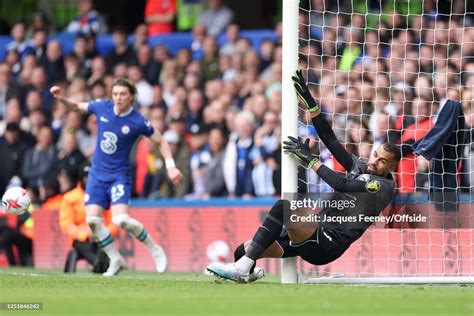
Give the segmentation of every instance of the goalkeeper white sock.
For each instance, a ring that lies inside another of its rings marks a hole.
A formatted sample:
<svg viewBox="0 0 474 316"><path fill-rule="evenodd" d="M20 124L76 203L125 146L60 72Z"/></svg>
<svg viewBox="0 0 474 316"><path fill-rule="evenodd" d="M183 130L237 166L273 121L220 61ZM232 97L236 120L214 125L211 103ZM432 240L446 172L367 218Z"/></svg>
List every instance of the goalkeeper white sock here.
<svg viewBox="0 0 474 316"><path fill-rule="evenodd" d="M92 231L93 235L97 242L98 247L104 250L107 255L111 261L116 261L120 260L121 256L119 252L113 243L113 239L109 231L104 226L102 218L97 216L87 216L86 221L90 227Z"/></svg>
<svg viewBox="0 0 474 316"><path fill-rule="evenodd" d="M144 227L139 221L131 217L127 214L120 214L113 217L112 222L124 229L129 233L135 237L140 241L145 244L150 251L155 250L157 246Z"/></svg>
<svg viewBox="0 0 474 316"><path fill-rule="evenodd" d="M249 274L251 269L255 263L255 260L248 258L250 257L244 256L243 256L236 262L235 263L236 266L241 273L244 273Z"/></svg>

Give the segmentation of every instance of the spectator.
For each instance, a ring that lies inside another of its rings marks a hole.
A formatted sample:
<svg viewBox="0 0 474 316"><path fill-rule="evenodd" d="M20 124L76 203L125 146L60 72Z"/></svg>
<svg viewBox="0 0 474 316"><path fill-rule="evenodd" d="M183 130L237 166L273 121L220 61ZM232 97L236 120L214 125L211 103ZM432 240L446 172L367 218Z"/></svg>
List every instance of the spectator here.
<svg viewBox="0 0 474 316"><path fill-rule="evenodd" d="M77 183L79 180L79 173L78 175L79 168L85 161L85 157L78 148L76 136L74 133L66 132L62 134L62 148L58 154L58 170L64 170L73 183Z"/></svg>
<svg viewBox="0 0 474 316"><path fill-rule="evenodd" d="M33 36L30 43L32 47L34 47L35 54L34 54L38 63L42 63L45 61L48 42L48 32L43 29L39 29L34 31Z"/></svg>
<svg viewBox="0 0 474 316"><path fill-rule="evenodd" d="M177 0L177 31L188 31L192 29L196 24L199 17L203 11L204 7L203 4L204 0Z"/></svg>
<svg viewBox="0 0 474 316"><path fill-rule="evenodd" d="M47 126L42 126L39 130L36 139L37 143L35 147L28 150L25 155L22 167L22 175L26 182L27 187L35 188L39 187L42 179L49 175L50 176L55 174L57 165L57 151L54 146L53 141L53 133L51 128Z"/></svg>
<svg viewBox="0 0 474 316"><path fill-rule="evenodd" d="M6 115L3 121L0 121L0 135L4 135L5 129L6 131L6 126L10 123L14 123L20 127L20 134L21 139L26 140L30 144L35 144L35 139L30 134L25 132L29 129L30 125L28 118L22 116L21 106L19 99L15 98L11 98L7 104L7 108Z"/></svg>
<svg viewBox="0 0 474 316"><path fill-rule="evenodd" d="M145 10L145 21L147 25L148 29L148 35L151 36L170 33L173 32L174 22L176 15L177 8L176 7L176 0L147 0Z"/></svg>
<svg viewBox="0 0 474 316"><path fill-rule="evenodd" d="M253 167L253 163L250 154L254 146L253 137L255 126L255 120L253 114L249 112L244 111L239 113L235 117L235 127L236 133L230 137L225 152L224 164L226 167L224 171L224 177L227 190L231 196L241 196L248 197L255 194L251 176Z"/></svg>
<svg viewBox="0 0 474 316"><path fill-rule="evenodd" d="M87 133L84 136L79 142L79 147L83 155L89 160L91 160L93 155L97 139L98 131L97 120L95 115L88 115L86 122L86 129Z"/></svg>
<svg viewBox="0 0 474 316"><path fill-rule="evenodd" d="M96 56L96 57L92 59L91 69L91 73L87 81L88 85L91 85L99 80L103 80L104 76L105 76L107 71L107 67L105 59L101 56Z"/></svg>
<svg viewBox="0 0 474 316"><path fill-rule="evenodd" d="M207 33L212 36L216 36L225 30L228 25L232 22L234 13L227 7L222 4L222 0L208 0L208 10L202 13L199 19L198 23L204 25L207 29Z"/></svg>
<svg viewBox="0 0 474 316"><path fill-rule="evenodd" d="M206 82L205 89L205 95L207 99L208 103L215 101L220 97L222 90L223 86L222 81L218 80L211 80Z"/></svg>
<svg viewBox="0 0 474 316"><path fill-rule="evenodd" d="M26 98L26 106L28 113L34 111L42 110L41 109L41 97L40 93L36 90L31 90L27 93Z"/></svg>
<svg viewBox="0 0 474 316"><path fill-rule="evenodd" d="M413 111L414 123L403 130L401 137L402 158L398 166L397 172L398 178L397 182L398 184L399 192L404 193L410 193L415 191L416 187L415 181L417 169L415 156L411 150L406 150L406 148L426 135L432 127L434 123L430 115L430 103L420 98L415 98L413 101Z"/></svg>
<svg viewBox="0 0 474 316"><path fill-rule="evenodd" d="M204 41L207 36L206 26L205 26L201 24L196 24L198 25L194 26L192 32L193 40L191 44L191 50L193 55L193 59L201 59L203 54L202 49Z"/></svg>
<svg viewBox="0 0 474 316"><path fill-rule="evenodd" d="M92 60L93 56L88 54L87 47L87 40L85 35L79 34L76 38L74 44L74 53L77 58L79 65L78 75L84 78L86 78L90 76Z"/></svg>
<svg viewBox="0 0 474 316"><path fill-rule="evenodd" d="M392 122L391 122L389 114L384 111L382 111L377 113L377 119L375 123L375 129L373 132L374 138L374 142L372 147L372 151L373 151L380 146L380 145L389 141L389 134L392 128Z"/></svg>
<svg viewBox="0 0 474 316"><path fill-rule="evenodd" d="M46 73L48 80L48 85L51 85L66 78L66 75L64 65L64 61L62 57L62 52L60 42L56 40L51 40L48 44L46 51L46 55L44 59L44 65Z"/></svg>
<svg viewBox="0 0 474 316"><path fill-rule="evenodd" d="M142 73L140 67L136 65L133 65L128 68L127 75L128 79L134 84L137 90L137 100L140 105L144 107L150 107L153 102L153 90L151 85L146 80L142 78Z"/></svg>
<svg viewBox="0 0 474 316"><path fill-rule="evenodd" d="M237 52L237 41L239 40L240 36L240 29L238 25L236 24L231 24L227 26L226 33L226 41L224 45L222 45L219 51L220 55L231 55Z"/></svg>
<svg viewBox="0 0 474 316"><path fill-rule="evenodd" d="M37 138L39 132L42 127L46 125L47 121L45 114L40 110L34 110L36 111L31 111L28 115L29 127L28 132L30 132L33 136Z"/></svg>
<svg viewBox="0 0 474 316"><path fill-rule="evenodd" d="M145 197L147 196L144 191L144 187L146 179L148 172L149 163L149 159L151 156L151 152L153 149L153 143L147 138L142 138L138 143L136 151L135 160L136 167L135 174L135 193L140 197ZM154 129L159 131L162 135L165 131L165 112L163 108L155 106L152 106L148 114L149 121Z"/></svg>
<svg viewBox="0 0 474 316"><path fill-rule="evenodd" d="M339 70L344 71L350 71L353 65L362 52L361 43L361 31L355 28L349 27L350 28L345 28L344 35L345 48L344 48L339 66Z"/></svg>
<svg viewBox="0 0 474 316"><path fill-rule="evenodd" d="M262 196L274 195L276 192L273 182L273 172L278 168L274 159L275 151L279 149L279 144L281 140L276 133L279 123L277 114L273 112L266 112L261 126L256 130L254 138L255 142L251 155L252 155L254 167L252 173L253 184L255 189L255 195Z"/></svg>
<svg viewBox="0 0 474 316"><path fill-rule="evenodd" d="M178 52L176 56L177 71L180 83L181 82L182 82L184 77L186 73L186 69L187 69L192 60L192 55L190 50L186 48L181 48Z"/></svg>
<svg viewBox="0 0 474 316"><path fill-rule="evenodd" d="M137 53L137 58L138 64L141 69L144 78L149 84L153 84L158 83L158 79L162 68L162 64L152 58L152 50L148 43L140 46Z"/></svg>
<svg viewBox="0 0 474 316"><path fill-rule="evenodd" d="M155 85L152 87L153 91L153 99L152 106L157 107L164 109L167 109L168 107L166 103L163 98L163 90L161 86L159 85Z"/></svg>
<svg viewBox="0 0 474 316"><path fill-rule="evenodd" d="M349 152L357 156L368 160L371 151L369 146L368 154L364 144L368 144L372 145L374 142L373 138L369 130L368 122L364 120L360 117L352 117L349 119L348 130L349 135L348 142L346 148ZM376 149L378 147L372 146Z"/></svg>
<svg viewBox="0 0 474 316"><path fill-rule="evenodd" d="M4 193L7 186L13 177L16 176L21 177L21 168L25 154L30 144L26 140L25 138L21 138L21 133L19 125L15 123L7 123L5 134L0 139L0 151L2 154L2 172L0 172L0 195Z"/></svg>
<svg viewBox="0 0 474 316"><path fill-rule="evenodd" d="M189 141L192 152L190 160L190 166L192 177L193 192L190 197L197 198L202 198L205 194L206 190L205 185L205 169L211 158L211 156L207 147L208 139L208 133L206 129L196 124L191 130L191 136Z"/></svg>
<svg viewBox="0 0 474 316"><path fill-rule="evenodd" d="M41 97L41 109L49 119L50 115L51 116L54 103L54 99L49 91L48 78L44 67L40 66L37 66L33 69L31 81L31 86L27 87L27 91L34 89L40 93Z"/></svg>
<svg viewBox="0 0 474 316"><path fill-rule="evenodd" d="M163 158L161 156L158 152L154 151L148 159L149 165L149 173L145 182L144 188L144 192L149 192L148 196L153 199L171 197L183 197L189 192L189 188L191 183L191 179L189 163L190 154L189 149L182 138L181 138L175 130L168 130L162 135L169 144L172 154L177 166L183 174L183 179L181 185L175 188L167 177L164 168Z"/></svg>
<svg viewBox="0 0 474 316"><path fill-rule="evenodd" d="M136 64L136 57L132 47L129 46L127 42L127 35L126 31L122 28L116 28L113 34L114 48L112 52L108 54L106 59L107 63L107 68L112 71L117 64L123 63L127 65Z"/></svg>
<svg viewBox="0 0 474 316"><path fill-rule="evenodd" d="M324 0L311 0L311 11L309 15L309 23L310 27L311 35L318 39L323 39L323 33L324 29L327 29L330 25L331 20L334 18L336 10L331 6L330 1Z"/></svg>
<svg viewBox="0 0 474 316"><path fill-rule="evenodd" d="M188 114L187 121L188 131L193 132L193 130L199 130L203 125L203 119L204 97L202 91L197 89L194 89L189 92L187 100Z"/></svg>
<svg viewBox="0 0 474 316"><path fill-rule="evenodd" d="M54 33L54 29L46 13L42 11L38 11L33 13L31 18L31 22L26 31L26 33L25 37L28 39L34 38L36 32L43 32L47 34L52 34Z"/></svg>
<svg viewBox="0 0 474 316"><path fill-rule="evenodd" d="M139 49L144 45L148 45L148 39L147 28L146 24L139 24L135 29L133 41L133 48L136 53L138 53Z"/></svg>
<svg viewBox="0 0 474 316"><path fill-rule="evenodd" d="M20 54L15 50L11 50L6 52L5 62L9 65L11 66L12 74L13 79L17 79L21 71L22 66L22 62L20 59ZM25 58L30 55L34 55L32 53L28 53L25 57Z"/></svg>
<svg viewBox="0 0 474 316"><path fill-rule="evenodd" d="M20 90L18 86L13 82L11 75L11 68L8 64L4 63L0 63L0 117L4 119L7 106L7 101L12 98L20 96Z"/></svg>
<svg viewBox="0 0 474 316"><path fill-rule="evenodd" d="M94 8L93 4L93 0L78 0L78 14L68 25L65 32L76 34L80 33L87 34L98 34L107 32L107 26L103 18Z"/></svg>
<svg viewBox="0 0 474 316"><path fill-rule="evenodd" d="M13 26L11 30L11 34L13 41L9 43L4 47L7 52L14 51L19 54L21 61L28 54L36 52L30 41L26 41L26 23L23 21L17 21Z"/></svg>
<svg viewBox="0 0 474 316"><path fill-rule="evenodd" d="M107 96L105 84L102 80L98 80L92 84L89 89L90 96L92 100L100 99L104 99Z"/></svg>
<svg viewBox="0 0 474 316"><path fill-rule="evenodd" d="M260 71L263 72L268 66L272 65L274 56L275 45L271 39L266 39L261 42L260 47Z"/></svg>
<svg viewBox="0 0 474 316"><path fill-rule="evenodd" d="M16 79L16 83L22 87L23 87L27 86L31 84L31 79L33 71L37 64L37 62L34 55L30 54L25 57L25 58L22 65L22 68L19 75L14 79Z"/></svg>
<svg viewBox="0 0 474 316"><path fill-rule="evenodd" d="M224 178L224 169L223 164L225 151L227 140L222 128L218 127L215 127L210 130L208 140L210 159L205 167L204 171L205 179L204 178L205 192L204 197L214 197L223 196L227 193Z"/></svg>

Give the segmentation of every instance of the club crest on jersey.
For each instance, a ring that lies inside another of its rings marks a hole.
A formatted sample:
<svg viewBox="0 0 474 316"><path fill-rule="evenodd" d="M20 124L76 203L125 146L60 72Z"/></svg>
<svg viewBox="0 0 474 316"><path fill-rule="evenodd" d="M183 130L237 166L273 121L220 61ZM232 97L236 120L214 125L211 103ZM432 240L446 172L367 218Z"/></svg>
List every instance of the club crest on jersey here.
<svg viewBox="0 0 474 316"><path fill-rule="evenodd" d="M125 125L124 125L121 130L124 135L125 133L125 135L129 133L130 131L130 130L129 126Z"/></svg>
<svg viewBox="0 0 474 316"><path fill-rule="evenodd" d="M366 183L365 187L367 191L371 193L375 193L379 191L381 186L379 181L375 180L373 180L371 181Z"/></svg>

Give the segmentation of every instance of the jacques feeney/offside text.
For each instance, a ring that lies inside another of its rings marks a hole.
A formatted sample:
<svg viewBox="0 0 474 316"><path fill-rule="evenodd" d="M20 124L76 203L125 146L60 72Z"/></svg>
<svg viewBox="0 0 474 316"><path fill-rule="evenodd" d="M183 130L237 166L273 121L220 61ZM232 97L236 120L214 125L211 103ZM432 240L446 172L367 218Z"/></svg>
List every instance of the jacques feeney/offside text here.
<svg viewBox="0 0 474 316"><path fill-rule="evenodd" d="M290 221L294 223L359 223L363 222L368 223L374 223L379 222L383 223L402 222L406 223L423 222L423 223L427 221L427 217L420 214L393 214L385 216L381 215L376 216L370 215L361 214L355 215L335 215L321 214L323 215L316 214L300 215L292 214L290 217Z"/></svg>

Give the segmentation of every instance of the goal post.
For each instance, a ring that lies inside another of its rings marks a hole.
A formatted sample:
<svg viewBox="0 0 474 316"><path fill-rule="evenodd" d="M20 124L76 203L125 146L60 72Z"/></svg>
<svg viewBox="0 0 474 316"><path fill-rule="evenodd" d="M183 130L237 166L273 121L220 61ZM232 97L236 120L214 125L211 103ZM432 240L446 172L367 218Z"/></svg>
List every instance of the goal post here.
<svg viewBox="0 0 474 316"><path fill-rule="evenodd" d="M293 258L282 260L281 283L297 283L306 277L305 283L395 284L450 283L474 283L474 132L474 106L470 105L474 94L474 49L474 5L466 0L453 1L450 7L434 1L395 1L377 2L366 0L304 0L283 0L282 141L289 136L317 138L311 122L298 104L291 77L296 69L300 67L322 106L336 136L348 151L366 160L378 144L392 141L393 131L401 134L396 142L419 140L434 124L447 100L459 100L464 115L469 136L468 142L453 145L465 148L446 160L462 161L457 170L449 169L443 160L435 157L430 163L413 155L408 162L393 173L398 191L415 197L414 207L433 212L442 218L437 223L417 228L402 226L373 225L339 259L325 266L313 266ZM299 176L297 162L282 153L282 194L302 192L304 184L308 193L327 193L330 188L312 171ZM459 211L443 213L433 202L425 202L429 190L434 187L444 192L445 186L437 187L432 174L443 177L449 175L464 193L459 198ZM318 143L321 161L336 171L344 172L325 147ZM451 216L464 219L463 225L446 227L442 223ZM403 199L392 204L407 211L410 204ZM411 138L404 134L406 130L414 132ZM443 170L433 167L437 161ZM421 194L423 202L416 200Z"/></svg>
<svg viewBox="0 0 474 316"><path fill-rule="evenodd" d="M291 77L298 66L298 26L299 0L283 0L283 20L282 49L282 131L282 139L286 139L290 136L298 135L298 116L297 97L292 82ZM286 193L296 192L297 188L297 163L287 155L282 152L282 162L281 183L282 197ZM286 258L282 260L281 279L281 283L297 283L298 279L296 263L296 258Z"/></svg>

